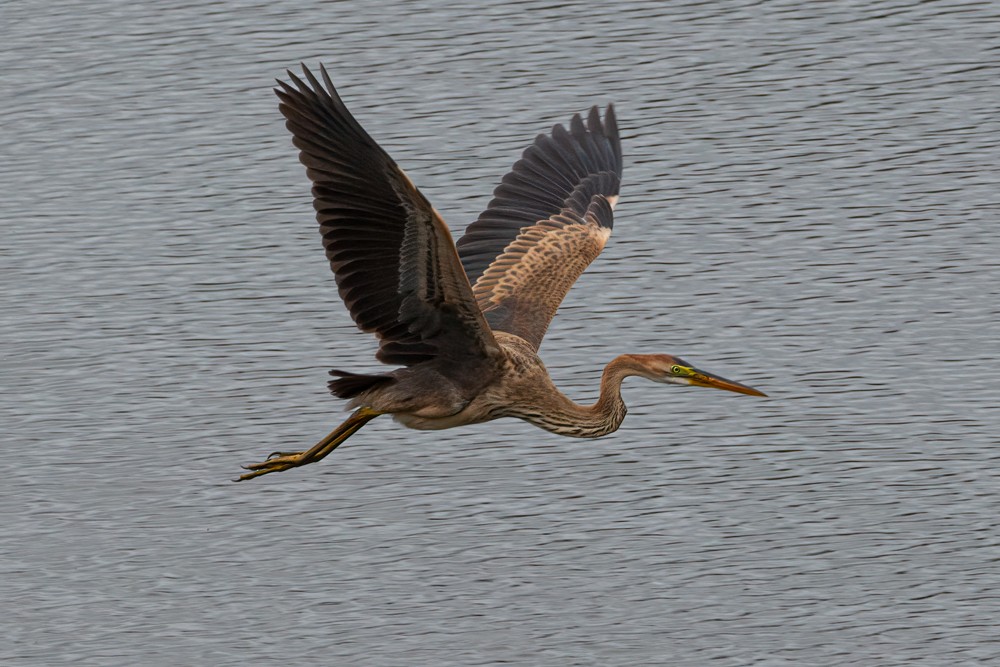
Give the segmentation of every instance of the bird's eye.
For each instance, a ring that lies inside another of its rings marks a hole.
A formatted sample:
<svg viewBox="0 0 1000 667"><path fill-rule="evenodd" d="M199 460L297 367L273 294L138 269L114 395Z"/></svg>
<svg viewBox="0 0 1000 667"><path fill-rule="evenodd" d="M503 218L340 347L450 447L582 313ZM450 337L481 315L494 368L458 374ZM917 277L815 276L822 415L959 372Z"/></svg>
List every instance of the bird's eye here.
<svg viewBox="0 0 1000 667"><path fill-rule="evenodd" d="M670 370L672 374L677 375L678 375L682 374L682 370L680 366L676 365L673 365Z"/></svg>

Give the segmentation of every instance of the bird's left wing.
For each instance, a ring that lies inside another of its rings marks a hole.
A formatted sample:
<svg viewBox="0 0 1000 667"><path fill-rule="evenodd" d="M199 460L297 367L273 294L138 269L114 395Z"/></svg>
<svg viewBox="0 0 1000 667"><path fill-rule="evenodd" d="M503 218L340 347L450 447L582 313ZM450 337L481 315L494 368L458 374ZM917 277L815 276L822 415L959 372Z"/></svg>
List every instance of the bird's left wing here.
<svg viewBox="0 0 1000 667"><path fill-rule="evenodd" d="M314 206L328 260L335 275L340 294L358 326L380 338L379 360L407 366L441 357L461 358L467 368L470 358L487 359L496 349L496 342L474 298L446 224L390 156L367 134L342 102L323 67L321 71L325 87L303 66L308 84L289 72L295 87L279 80L280 108L313 186Z"/></svg>
<svg viewBox="0 0 1000 667"><path fill-rule="evenodd" d="M561 125L554 126L550 135L539 135L494 192L494 199L458 242L458 250L479 306L493 330L516 334L538 349L543 337L562 300L588 265L599 255L611 233L613 221L612 209L618 197L622 166L621 150L614 109L609 105L603 121L594 106L585 121L575 114L568 130Z"/></svg>

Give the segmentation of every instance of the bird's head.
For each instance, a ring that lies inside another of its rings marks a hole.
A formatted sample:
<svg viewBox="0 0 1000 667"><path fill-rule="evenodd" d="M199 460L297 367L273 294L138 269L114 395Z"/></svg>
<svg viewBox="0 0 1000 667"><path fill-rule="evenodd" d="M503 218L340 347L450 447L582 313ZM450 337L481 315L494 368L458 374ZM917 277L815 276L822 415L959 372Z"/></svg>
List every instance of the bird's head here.
<svg viewBox="0 0 1000 667"><path fill-rule="evenodd" d="M688 385L710 387L755 396L767 396L764 393L743 384L726 379L712 373L697 368L678 357L663 354L641 355L627 355L634 363L637 374L655 382L682 385Z"/></svg>

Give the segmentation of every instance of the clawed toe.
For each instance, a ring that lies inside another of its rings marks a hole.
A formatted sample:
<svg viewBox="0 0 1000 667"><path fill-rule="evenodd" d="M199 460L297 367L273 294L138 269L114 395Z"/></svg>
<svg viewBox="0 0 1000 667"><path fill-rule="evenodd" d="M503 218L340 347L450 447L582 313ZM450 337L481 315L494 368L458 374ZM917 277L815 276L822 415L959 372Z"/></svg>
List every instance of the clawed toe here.
<svg viewBox="0 0 1000 667"><path fill-rule="evenodd" d="M301 452L291 453L274 452L265 461L241 466L244 469L251 472L240 475L241 476L233 481L245 481L266 474L273 472L277 472L308 463L308 461Z"/></svg>

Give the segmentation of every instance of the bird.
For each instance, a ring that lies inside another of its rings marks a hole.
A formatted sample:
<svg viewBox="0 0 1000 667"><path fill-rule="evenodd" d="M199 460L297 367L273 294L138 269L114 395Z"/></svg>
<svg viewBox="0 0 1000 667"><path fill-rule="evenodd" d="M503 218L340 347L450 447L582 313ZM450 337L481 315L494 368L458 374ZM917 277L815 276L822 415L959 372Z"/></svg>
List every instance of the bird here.
<svg viewBox="0 0 1000 667"><path fill-rule="evenodd" d="M364 374L332 369L329 392L348 401L353 413L315 446L301 452L274 452L263 461L245 466L238 482L320 461L375 417L389 415L406 427L422 430L448 429L512 416L558 435L592 439L617 431L627 413L620 386L630 375L665 384L710 387L760 397L765 393L698 368L676 356L665 354L620 354L604 367L597 402L580 406L556 388L537 352L547 329L565 295L610 238L622 173L621 143L613 104L608 104L602 118L598 106L537 137L498 185L488 206L455 244L445 221L392 158L374 140L347 109L321 63L320 80L303 64L303 79L288 69L290 83L277 78L279 107L310 182L323 245L340 295L358 328L378 337L377 360L397 368L388 372Z"/></svg>

